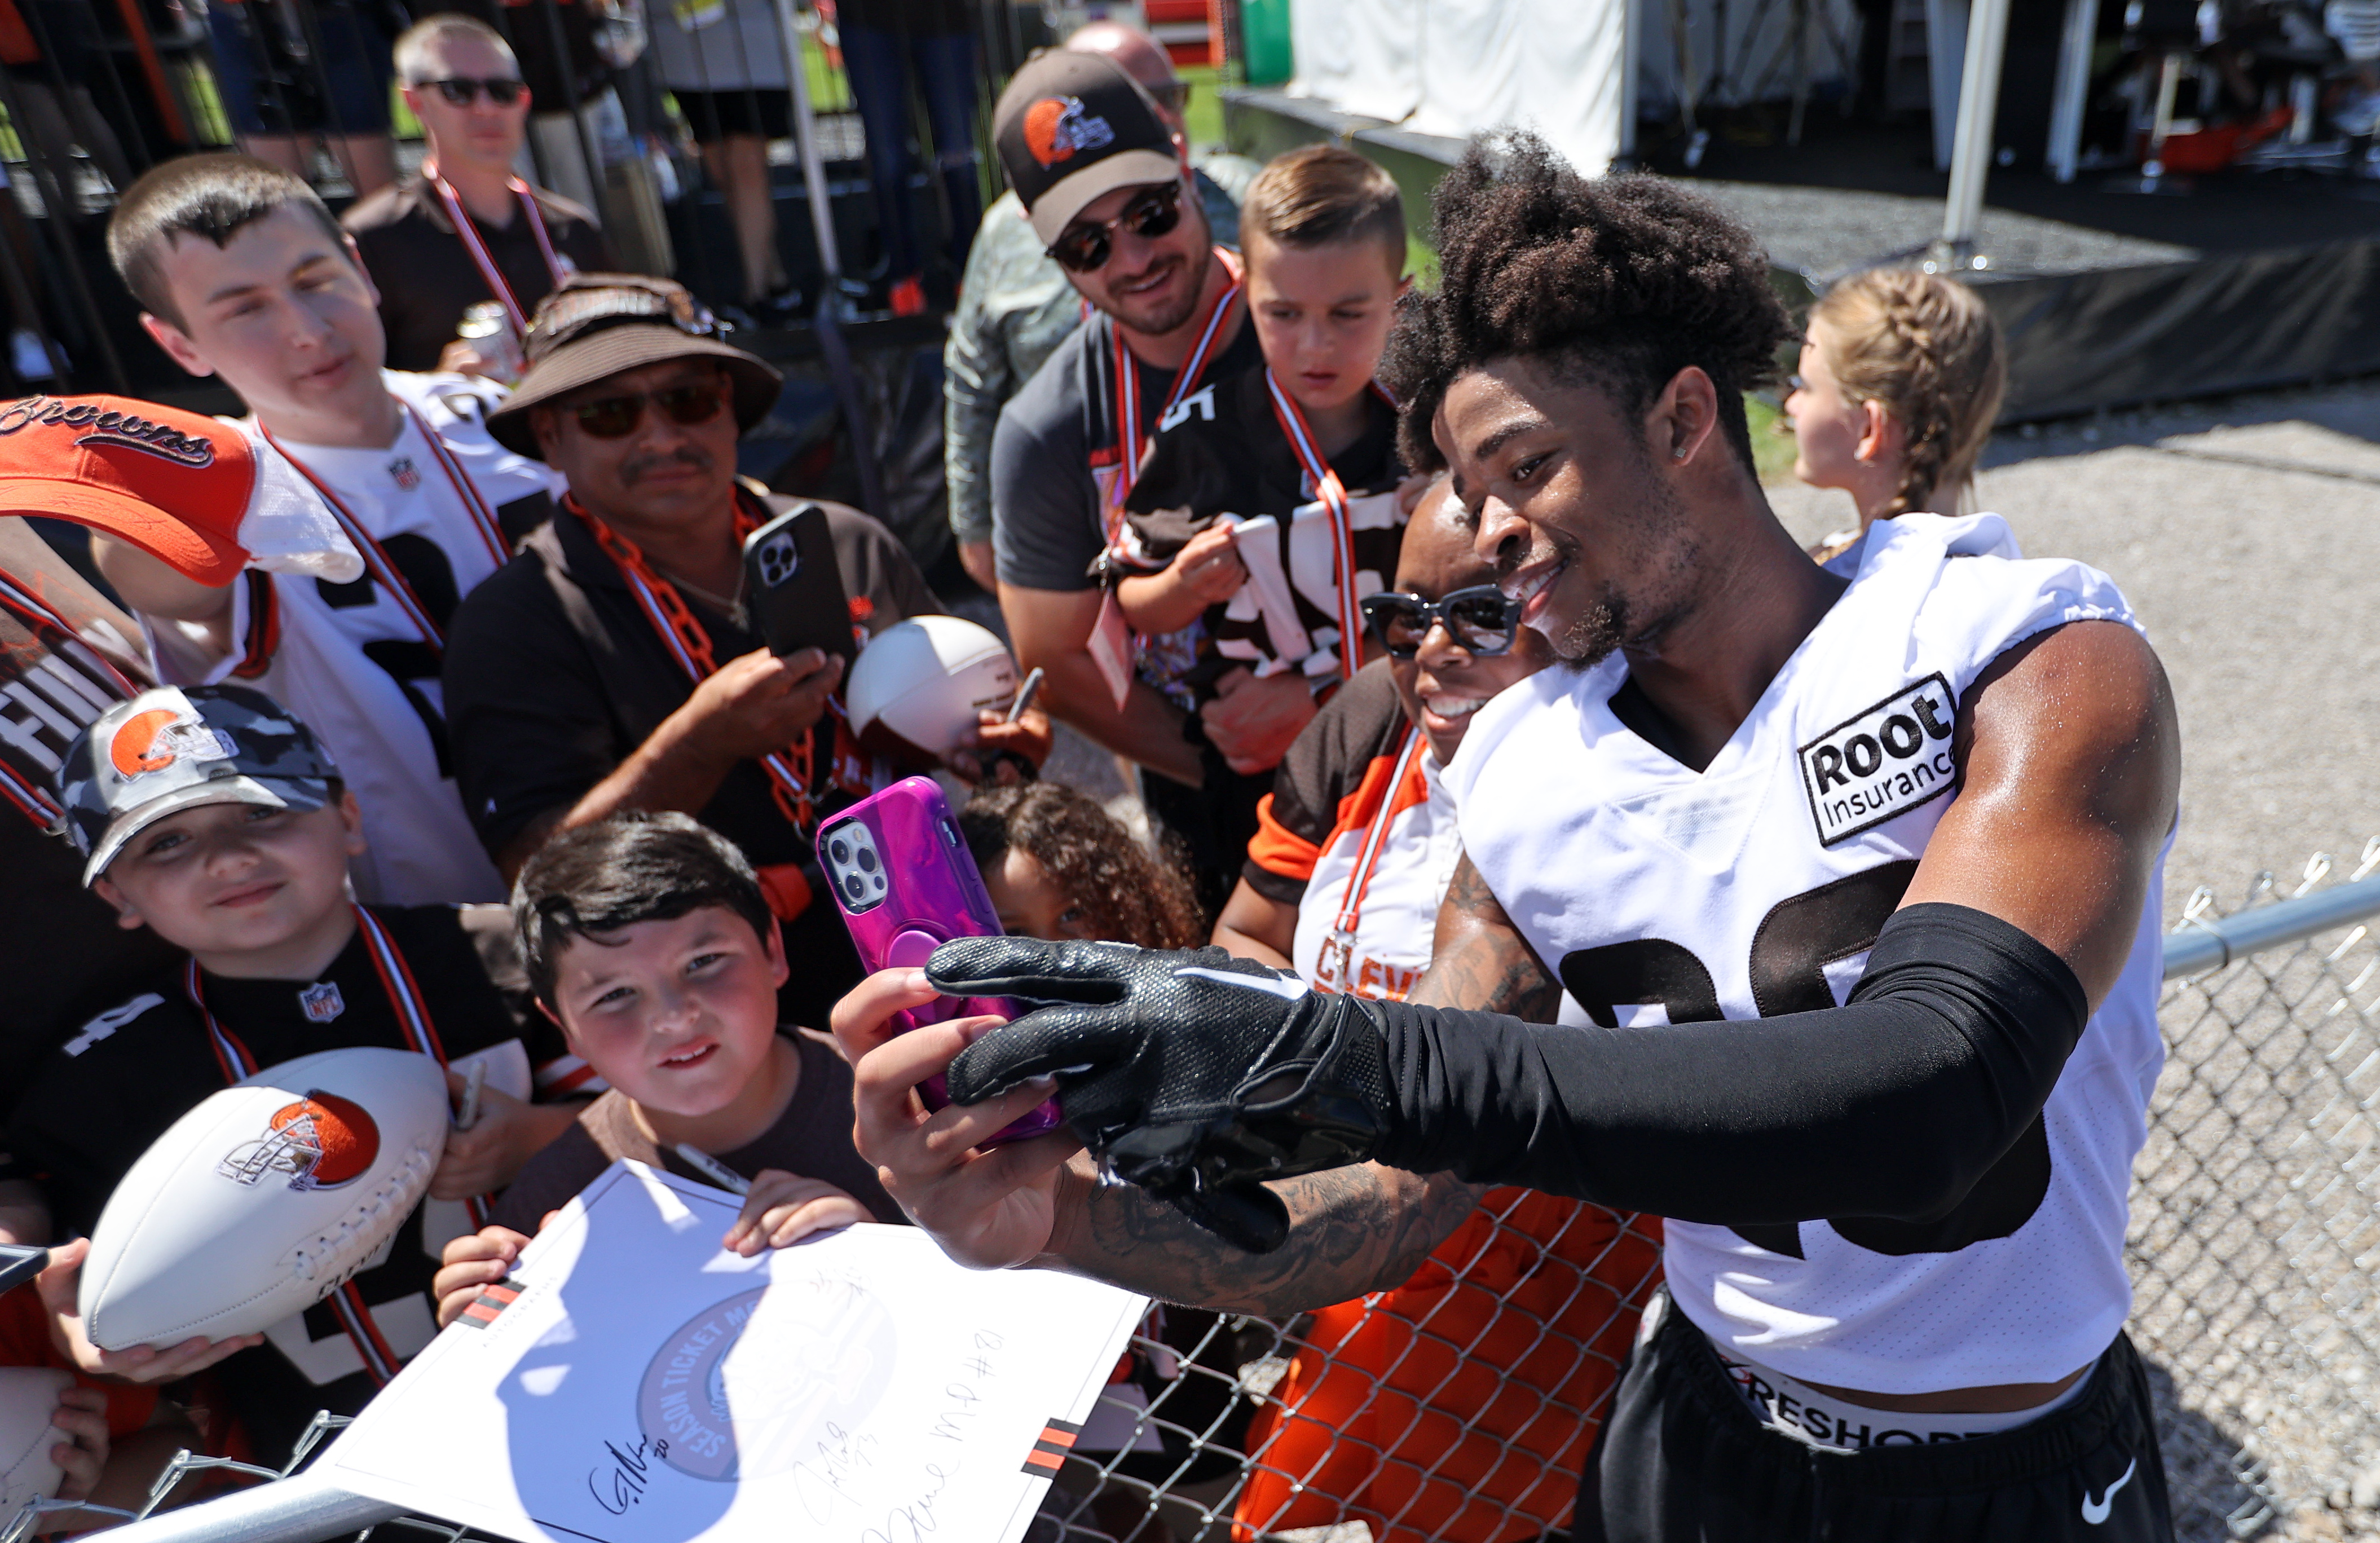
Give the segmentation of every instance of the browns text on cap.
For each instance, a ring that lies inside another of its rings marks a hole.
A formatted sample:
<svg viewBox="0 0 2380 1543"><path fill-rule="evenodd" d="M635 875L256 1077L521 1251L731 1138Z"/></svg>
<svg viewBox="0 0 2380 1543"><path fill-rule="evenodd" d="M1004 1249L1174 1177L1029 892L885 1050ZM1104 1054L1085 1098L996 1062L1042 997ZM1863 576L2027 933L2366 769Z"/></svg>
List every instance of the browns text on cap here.
<svg viewBox="0 0 2380 1543"><path fill-rule="evenodd" d="M1121 67L1103 55L1056 51L1031 58L1012 79L994 110L995 140L1006 173L1044 246L1051 245L1085 207L1113 188L1167 183L1183 175L1171 131L1147 93Z"/></svg>
<svg viewBox="0 0 2380 1543"><path fill-rule="evenodd" d="M202 415L121 396L34 396L0 407L0 514L29 514L67 519L121 538L202 584L227 586L250 561L346 582L361 572L361 561L317 495L277 453L259 456L241 429Z"/></svg>

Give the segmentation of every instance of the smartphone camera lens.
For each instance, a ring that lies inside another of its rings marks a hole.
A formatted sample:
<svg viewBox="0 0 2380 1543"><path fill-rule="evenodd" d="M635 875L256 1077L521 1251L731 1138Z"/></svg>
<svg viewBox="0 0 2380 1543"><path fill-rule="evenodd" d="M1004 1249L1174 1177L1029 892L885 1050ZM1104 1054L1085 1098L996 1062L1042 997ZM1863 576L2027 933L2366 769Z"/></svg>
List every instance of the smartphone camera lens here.
<svg viewBox="0 0 2380 1543"><path fill-rule="evenodd" d="M858 875L847 875L844 881L844 892L855 905L866 899L866 886Z"/></svg>
<svg viewBox="0 0 2380 1543"><path fill-rule="evenodd" d="M862 848L857 855L857 864L862 870L873 874L878 867L877 854L873 850Z"/></svg>
<svg viewBox="0 0 2380 1543"><path fill-rule="evenodd" d="M840 839L835 839L830 842L829 849L832 860L839 865L850 861L850 850L845 842Z"/></svg>

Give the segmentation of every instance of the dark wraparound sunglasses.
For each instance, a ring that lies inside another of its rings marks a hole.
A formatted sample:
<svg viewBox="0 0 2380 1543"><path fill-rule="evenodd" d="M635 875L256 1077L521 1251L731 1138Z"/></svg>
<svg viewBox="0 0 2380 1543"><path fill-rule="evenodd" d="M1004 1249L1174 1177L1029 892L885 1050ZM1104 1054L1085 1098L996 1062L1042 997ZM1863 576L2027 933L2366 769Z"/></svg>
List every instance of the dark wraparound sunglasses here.
<svg viewBox="0 0 2380 1543"><path fill-rule="evenodd" d="M634 432L642 422L648 401L658 407L672 421L686 427L708 422L720 412L730 388L717 383L677 386L652 392L600 398L570 405L567 408L586 433L599 439L617 439Z"/></svg>
<svg viewBox="0 0 2380 1543"><path fill-rule="evenodd" d="M1094 272L1106 264L1112 252L1111 233L1119 227L1138 237L1152 239L1170 234L1181 221L1181 184L1177 181L1151 187L1134 198L1116 217L1105 222L1077 221L1069 225L1047 249L1050 256L1064 267L1077 273Z"/></svg>
<svg viewBox="0 0 2380 1543"><path fill-rule="evenodd" d="M1393 660L1413 659L1433 626L1443 624L1456 644L1475 655L1490 656L1507 653L1516 638L1523 603L1507 598L1495 585L1481 585L1453 590L1433 603L1415 594L1385 591L1363 599L1361 611L1378 642Z"/></svg>
<svg viewBox="0 0 2380 1543"><path fill-rule="evenodd" d="M492 103L500 107L513 105L520 100L526 88L522 79L504 78L478 79L467 78L451 78L420 83L417 89L436 89L449 103L458 107L468 107L482 91Z"/></svg>

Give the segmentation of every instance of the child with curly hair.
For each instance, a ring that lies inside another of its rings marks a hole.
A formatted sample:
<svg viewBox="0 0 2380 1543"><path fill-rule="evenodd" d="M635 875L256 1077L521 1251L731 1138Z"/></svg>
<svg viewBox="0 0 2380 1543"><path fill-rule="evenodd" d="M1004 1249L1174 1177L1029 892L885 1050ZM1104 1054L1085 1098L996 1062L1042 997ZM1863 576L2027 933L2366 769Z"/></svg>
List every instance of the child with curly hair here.
<svg viewBox="0 0 2380 1543"><path fill-rule="evenodd" d="M1827 536L1812 552L1822 563L1847 551L1876 521L1916 510L1955 516L1967 493L2005 392L2005 346L1999 325L1973 289L1954 279L1912 271L1876 268L1834 285L1812 308L1785 413L1798 443L1794 474L1807 485L1847 491L1857 505L1858 525Z"/></svg>
<svg viewBox="0 0 2380 1543"><path fill-rule="evenodd" d="M1148 851L1096 801L1071 787L1044 780L979 790L958 815L959 823L1006 932L1049 940L1105 940L1163 949L1195 947L1206 942L1206 925L1186 876L1174 864Z"/></svg>

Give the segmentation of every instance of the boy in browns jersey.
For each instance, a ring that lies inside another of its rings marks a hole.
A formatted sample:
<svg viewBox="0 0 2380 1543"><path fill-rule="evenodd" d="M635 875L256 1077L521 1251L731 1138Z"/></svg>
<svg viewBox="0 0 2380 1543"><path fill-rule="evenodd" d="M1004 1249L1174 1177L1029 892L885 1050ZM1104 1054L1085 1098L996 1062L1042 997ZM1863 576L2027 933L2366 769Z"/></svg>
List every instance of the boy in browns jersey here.
<svg viewBox="0 0 2380 1543"><path fill-rule="evenodd" d="M268 699L240 686L152 689L99 716L66 754L55 787L89 884L127 930L148 929L186 955L85 1026L41 1067L14 1120L9 1146L34 1176L64 1245L39 1284L56 1335L84 1372L145 1382L169 1381L214 1363L227 1403L264 1461L279 1463L316 1409L351 1414L435 1332L430 1285L442 1243L476 1226L474 1207L576 1118L577 1103L529 1103L535 1063L560 1053L552 1033L527 1017L503 907L360 907L346 896L347 863L363 846L356 802L311 731ZM459 1091L468 1062L487 1066L476 1123L451 1135L427 1198L403 1224L384 1257L315 1306L253 1337L105 1352L83 1336L75 1299L89 1234L115 1186L158 1136L212 1091L299 1055L360 1045L411 1050L438 1058Z"/></svg>
<svg viewBox="0 0 2380 1543"><path fill-rule="evenodd" d="M1402 292L1405 238L1400 195L1385 171L1338 146L1310 146L1276 159L1251 184L1242 215L1246 296L1264 365L1211 379L1157 419L1151 447L1124 500L1121 536L1094 566L1135 638L1140 674L1182 707L1208 767L1200 792L1223 850L1210 857L1191 845L1211 905L1226 889L1273 767L1206 736L1210 709L1278 674L1300 678L1318 699L1352 675L1363 657L1358 601L1393 575L1404 519L1393 407L1372 379Z"/></svg>
<svg viewBox="0 0 2380 1543"><path fill-rule="evenodd" d="M301 178L249 156L210 153L164 162L127 189L108 225L110 256L158 346L192 375L220 377L252 412L241 426L260 456L276 457L310 487L364 564L343 579L260 571L203 580L119 540L93 543L99 567L148 627L162 679L181 684L252 683L306 719L335 754L360 808L370 846L354 866L358 895L398 905L503 899L503 882L475 840L454 784L440 678L448 628L459 601L506 561L512 542L545 518L556 483L542 464L495 443L482 421L504 390L477 377L387 371L377 291L352 241Z"/></svg>

